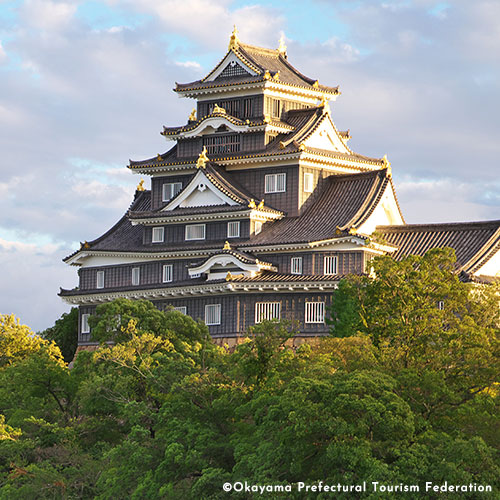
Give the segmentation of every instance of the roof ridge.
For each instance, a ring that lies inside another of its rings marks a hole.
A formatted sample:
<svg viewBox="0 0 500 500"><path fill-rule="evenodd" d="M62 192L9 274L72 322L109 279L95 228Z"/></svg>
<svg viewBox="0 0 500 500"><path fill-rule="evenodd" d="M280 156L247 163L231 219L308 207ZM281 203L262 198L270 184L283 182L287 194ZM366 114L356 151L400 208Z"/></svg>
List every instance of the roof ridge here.
<svg viewBox="0 0 500 500"><path fill-rule="evenodd" d="M492 227L496 226L500 228L500 220L488 220L486 221L477 221L455 222L433 223L403 224L405 225L381 225L377 226L377 230L392 231L390 230L399 231L417 231L422 229L431 230L441 230L446 227L453 228L458 228L463 227L469 229L475 226L478 227Z"/></svg>

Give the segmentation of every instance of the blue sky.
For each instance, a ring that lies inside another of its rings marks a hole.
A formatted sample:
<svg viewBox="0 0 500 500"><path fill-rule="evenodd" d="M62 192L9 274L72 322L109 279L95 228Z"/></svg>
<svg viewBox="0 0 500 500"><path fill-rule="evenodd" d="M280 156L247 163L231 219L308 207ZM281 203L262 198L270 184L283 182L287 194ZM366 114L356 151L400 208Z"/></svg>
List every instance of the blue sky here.
<svg viewBox="0 0 500 500"><path fill-rule="evenodd" d="M223 56L233 24L237 25L243 42L275 48L282 33L287 40L289 60L304 73L327 85L340 85L342 94L331 110L339 130L349 128L353 137L349 145L358 153L380 157L386 153L392 163L397 192L406 219L409 223L500 219L499 174L500 140L499 100L500 2L483 0L443 2L428 0L285 1L139 0L26 0L0 2L0 269L0 313L13 313L37 331L51 325L68 307L56 296L60 286L70 288L77 284L76 270L60 262L82 242L101 235L126 211L139 179L126 170L129 158L142 159L165 151L169 146L159 134L162 127L184 124L194 103L178 98L171 90L176 82L192 81L205 75Z"/></svg>

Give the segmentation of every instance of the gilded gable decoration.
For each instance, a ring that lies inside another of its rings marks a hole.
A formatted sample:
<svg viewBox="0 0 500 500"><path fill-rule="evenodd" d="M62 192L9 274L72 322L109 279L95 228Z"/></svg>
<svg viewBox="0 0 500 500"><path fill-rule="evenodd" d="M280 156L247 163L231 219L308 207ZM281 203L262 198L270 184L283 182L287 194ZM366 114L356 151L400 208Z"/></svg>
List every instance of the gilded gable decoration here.
<svg viewBox="0 0 500 500"><path fill-rule="evenodd" d="M236 27L236 25L234 25L232 34L231 35L228 50L237 50L239 46L240 41L238 35L238 31Z"/></svg>
<svg viewBox="0 0 500 500"><path fill-rule="evenodd" d="M206 147L203 147L203 149L199 156L197 161L196 166L199 169L204 169L206 165L206 164L209 160L209 159L206 153L207 153L207 151Z"/></svg>
<svg viewBox="0 0 500 500"><path fill-rule="evenodd" d="M197 117L196 119L196 108L193 108L192 111L189 116L188 120L191 121L196 121Z"/></svg>
<svg viewBox="0 0 500 500"><path fill-rule="evenodd" d="M226 114L226 112L225 108L218 106L215 102L212 113L217 113Z"/></svg>
<svg viewBox="0 0 500 500"><path fill-rule="evenodd" d="M139 192L145 191L144 184L144 179L141 179L139 183L136 188L136 191L141 191Z"/></svg>
<svg viewBox="0 0 500 500"><path fill-rule="evenodd" d="M285 43L284 34L282 33L280 37L278 49L277 49L280 55L282 55L285 59L287 56L287 47Z"/></svg>

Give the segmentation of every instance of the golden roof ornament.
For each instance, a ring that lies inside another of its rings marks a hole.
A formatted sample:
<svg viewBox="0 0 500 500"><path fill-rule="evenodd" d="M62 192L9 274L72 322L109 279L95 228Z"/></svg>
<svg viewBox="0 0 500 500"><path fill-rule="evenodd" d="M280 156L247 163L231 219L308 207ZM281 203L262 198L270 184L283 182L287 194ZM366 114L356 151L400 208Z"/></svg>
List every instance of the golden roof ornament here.
<svg viewBox="0 0 500 500"><path fill-rule="evenodd" d="M81 248L88 249L90 248L90 244L86 241L85 240L82 244L81 242Z"/></svg>
<svg viewBox="0 0 500 500"><path fill-rule="evenodd" d="M263 122L267 124L269 124L271 121L271 116L269 114L265 114L264 117Z"/></svg>
<svg viewBox="0 0 500 500"><path fill-rule="evenodd" d="M349 229L349 234L354 235L358 234L357 233L357 230L354 226Z"/></svg>
<svg viewBox="0 0 500 500"><path fill-rule="evenodd" d="M285 41L284 35L282 32L280 37L279 44L278 50L277 48L279 54L286 58L287 56L287 52L286 54L287 48Z"/></svg>
<svg viewBox="0 0 500 500"><path fill-rule="evenodd" d="M199 156L197 161L196 166L199 170L200 168L204 169L206 165L206 164L209 160L206 153L207 153L206 147L204 146L202 151Z"/></svg>
<svg viewBox="0 0 500 500"><path fill-rule="evenodd" d="M263 209L264 207L264 199L262 199L257 208L259 209Z"/></svg>
<svg viewBox="0 0 500 500"><path fill-rule="evenodd" d="M336 235L341 235L342 233L342 231L340 227L338 226L337 225L335 232Z"/></svg>
<svg viewBox="0 0 500 500"><path fill-rule="evenodd" d="M197 117L196 119L196 108L193 108L192 111L189 116L188 120L191 121L196 121Z"/></svg>
<svg viewBox="0 0 500 500"><path fill-rule="evenodd" d="M161 154L158 153L157 156L157 161L163 161L163 159L161 155Z"/></svg>
<svg viewBox="0 0 500 500"><path fill-rule="evenodd" d="M329 100L325 94L323 94L321 98L320 107L323 107L323 113L330 112L329 101Z"/></svg>
<svg viewBox="0 0 500 500"><path fill-rule="evenodd" d="M387 170L387 176L390 177L392 176L392 172L391 163L388 161L387 156L388 155L384 155L382 159L383 160L384 168L388 169Z"/></svg>
<svg viewBox="0 0 500 500"><path fill-rule="evenodd" d="M273 79L277 81L279 80L280 72L281 71L278 71L274 74Z"/></svg>
<svg viewBox="0 0 500 500"><path fill-rule="evenodd" d="M264 80L270 80L272 78L270 73L269 70L266 70L263 76Z"/></svg>
<svg viewBox="0 0 500 500"><path fill-rule="evenodd" d="M319 88L319 83L317 79L312 85L314 88Z"/></svg>
<svg viewBox="0 0 500 500"><path fill-rule="evenodd" d="M218 106L215 102L214 107L212 113L220 113L225 114L226 112L225 108Z"/></svg>
<svg viewBox="0 0 500 500"><path fill-rule="evenodd" d="M231 35L229 44L228 49L229 50L237 50L239 46L239 42L240 42L238 35L238 31L236 27L236 25L233 26L233 31Z"/></svg>
<svg viewBox="0 0 500 500"><path fill-rule="evenodd" d="M223 250L231 250L231 247L229 242L227 241L226 240L223 248Z"/></svg>
<svg viewBox="0 0 500 500"><path fill-rule="evenodd" d="M306 147L304 143L301 143L298 148L299 151L303 151L307 148Z"/></svg>
<svg viewBox="0 0 500 500"><path fill-rule="evenodd" d="M141 180L138 185L137 184L136 190L141 192L144 191L145 191L144 184L144 179L141 179Z"/></svg>
<svg viewBox="0 0 500 500"><path fill-rule="evenodd" d="M257 208L256 204L254 200L255 199L251 199L248 205L248 208L253 208L251 209Z"/></svg>
<svg viewBox="0 0 500 500"><path fill-rule="evenodd" d="M227 281L231 281L233 278L232 274L229 270L228 273L226 275L225 280Z"/></svg>

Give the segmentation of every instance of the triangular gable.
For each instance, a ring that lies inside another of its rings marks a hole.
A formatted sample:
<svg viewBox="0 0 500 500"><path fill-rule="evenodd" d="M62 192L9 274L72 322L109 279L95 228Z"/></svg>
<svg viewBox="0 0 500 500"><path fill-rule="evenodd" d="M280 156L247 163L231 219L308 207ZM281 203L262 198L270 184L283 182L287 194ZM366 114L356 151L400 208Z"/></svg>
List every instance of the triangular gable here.
<svg viewBox="0 0 500 500"><path fill-rule="evenodd" d="M222 192L219 188L215 186L205 174L203 170L199 170L189 184L166 206L161 211L169 211L176 208L197 207L201 207L217 205L238 205L238 203Z"/></svg>
<svg viewBox="0 0 500 500"><path fill-rule="evenodd" d="M404 220L397 202L396 195L394 190L393 183L389 181L386 186L371 214L362 222L360 226L356 228L359 233L370 235L375 230L376 226L387 225L400 225L404 224Z"/></svg>
<svg viewBox="0 0 500 500"><path fill-rule="evenodd" d="M251 68L249 64L247 64L231 50L213 71L206 76L202 81L212 81L219 77L228 76L255 76L259 74L256 68Z"/></svg>
<svg viewBox="0 0 500 500"><path fill-rule="evenodd" d="M315 129L302 143L307 147L349 154L351 152L340 136L331 118L329 113L325 113L324 117L320 121L320 122Z"/></svg>

